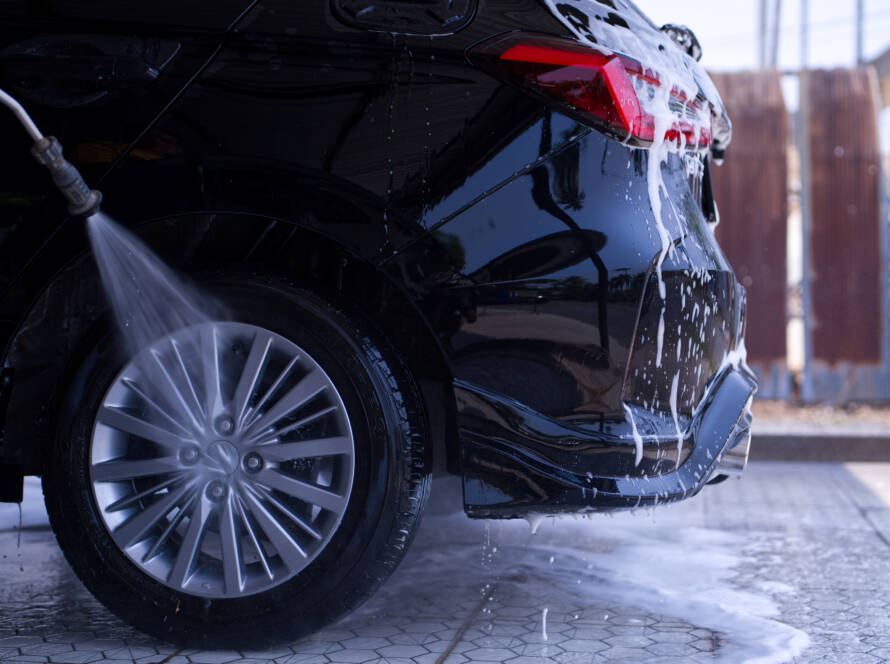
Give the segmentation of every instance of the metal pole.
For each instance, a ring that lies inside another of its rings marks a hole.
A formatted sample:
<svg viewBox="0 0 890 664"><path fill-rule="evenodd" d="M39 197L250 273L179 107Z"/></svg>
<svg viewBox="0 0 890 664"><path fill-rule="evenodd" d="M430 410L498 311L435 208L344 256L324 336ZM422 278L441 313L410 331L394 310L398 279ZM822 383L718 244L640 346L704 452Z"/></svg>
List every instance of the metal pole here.
<svg viewBox="0 0 890 664"><path fill-rule="evenodd" d="M879 183L879 228L881 268L881 326L881 375L879 379L877 392L874 396L883 400L890 399L890 192L888 188L887 172L879 137L879 163L878 167ZM876 70L872 67L866 68L875 110L874 122L880 133L880 117L882 106L882 97Z"/></svg>
<svg viewBox="0 0 890 664"><path fill-rule="evenodd" d="M777 69L778 59L778 51L780 35L781 13L782 0L774 0L774 8L772 32L770 62L770 67L773 69Z"/></svg>
<svg viewBox="0 0 890 664"><path fill-rule="evenodd" d="M857 66L862 66L864 62L864 0L856 0L856 62Z"/></svg>
<svg viewBox="0 0 890 664"><path fill-rule="evenodd" d="M759 12L758 17L759 23L758 38L757 42L758 46L758 68L763 69L766 63L767 41L767 0L760 0L759 5Z"/></svg>
<svg viewBox="0 0 890 664"><path fill-rule="evenodd" d="M803 71L808 68L808 56L809 36L808 31L809 9L809 4L808 0L801 0L801 24L800 47L800 70Z"/></svg>
<svg viewBox="0 0 890 664"><path fill-rule="evenodd" d="M808 0L801 0L801 67L799 77L799 97L797 133L800 168L800 202L802 237L802 310L804 325L804 364L801 391L801 397L806 402L814 401L815 396L812 381L813 358L812 337L813 317L810 280L812 271L810 254L811 220L811 192L809 134L809 78L807 70L808 60L808 33L809 5Z"/></svg>

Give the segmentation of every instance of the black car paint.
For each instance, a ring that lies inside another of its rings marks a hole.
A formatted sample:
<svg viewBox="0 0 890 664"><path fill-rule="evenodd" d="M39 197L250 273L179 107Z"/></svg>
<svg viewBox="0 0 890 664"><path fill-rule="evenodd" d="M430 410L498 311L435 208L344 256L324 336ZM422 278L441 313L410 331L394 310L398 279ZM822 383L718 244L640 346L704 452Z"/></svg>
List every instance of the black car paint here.
<svg viewBox="0 0 890 664"><path fill-rule="evenodd" d="M493 35L520 29L564 36L566 29L538 0L482 0L466 27L448 36L411 36L357 29L341 21L328 3L260 2L233 26L248 3L234 0L208 7L165 0L146 6L125 2L41 4L4 0L0 4L0 86L19 95L45 131L59 136L69 158L104 192L106 213L141 233L164 258L187 272L264 266L352 298L402 350L421 383L433 426L438 467L464 474L467 510L475 516L511 516L525 511L625 505L694 493L709 479L712 463L687 474L681 491L640 487L640 478L679 477L675 425L665 413L672 375L683 376L678 403L681 421L699 426L719 381L748 385L720 409L729 431L755 386L742 372L720 371L722 359L742 335L743 294L707 227L683 157L675 154L662 170L671 203L663 215L675 246L665 264L665 367L652 371L661 309L654 264L661 247L647 194L647 151L629 148L551 109L468 63L466 49ZM10 118L0 115L0 287L0 333L6 344L4 367L12 378L0 457L7 472L41 473L41 454L51 445L55 419L77 408L77 371L106 312L80 220L65 218L64 209L27 157L28 142ZM143 63L175 50L156 77L108 76L106 66L71 82L52 73L66 54L121 58L120 50ZM681 463L706 452L713 461L728 443L726 435L691 436ZM646 462L636 466L624 403L640 412ZM693 323L699 331L696 352L670 356ZM692 322L680 302L688 297L713 314ZM21 43L37 54L22 77ZM542 453L546 431L557 441Z"/></svg>

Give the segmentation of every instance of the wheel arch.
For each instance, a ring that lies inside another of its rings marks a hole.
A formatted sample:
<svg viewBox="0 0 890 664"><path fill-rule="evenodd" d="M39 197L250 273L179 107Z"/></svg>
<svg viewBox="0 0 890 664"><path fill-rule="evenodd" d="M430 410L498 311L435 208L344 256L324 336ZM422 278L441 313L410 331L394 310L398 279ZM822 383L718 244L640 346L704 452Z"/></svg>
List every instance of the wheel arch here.
<svg viewBox="0 0 890 664"><path fill-rule="evenodd" d="M450 365L435 331L397 276L378 268L355 247L328 235L308 221L310 212L292 219L241 211L201 211L173 214L140 222L133 229L172 266L190 273L223 269L254 270L299 281L359 312L373 323L401 354L420 387L429 418L434 469L456 472L458 455L455 408ZM2 461L22 466L26 474L42 474L43 459L59 422L58 416L77 408L78 368L87 358L96 328L107 324L107 308L93 261L82 243L79 252L49 279L23 314L18 328L8 344L3 365L14 371L8 412L15 415L5 419Z"/></svg>

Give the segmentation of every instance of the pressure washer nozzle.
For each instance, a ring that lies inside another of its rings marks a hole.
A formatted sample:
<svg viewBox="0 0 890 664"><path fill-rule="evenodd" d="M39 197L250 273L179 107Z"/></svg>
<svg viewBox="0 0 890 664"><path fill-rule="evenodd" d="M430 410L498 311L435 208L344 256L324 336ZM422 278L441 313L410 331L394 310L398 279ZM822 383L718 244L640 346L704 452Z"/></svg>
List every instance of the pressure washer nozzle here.
<svg viewBox="0 0 890 664"><path fill-rule="evenodd" d="M77 169L63 157L62 146L55 137L47 136L35 142L31 149L32 154L37 162L48 168L53 182L69 203L68 210L71 215L78 216L90 216L98 211L102 198L101 193L95 190L91 190Z"/></svg>

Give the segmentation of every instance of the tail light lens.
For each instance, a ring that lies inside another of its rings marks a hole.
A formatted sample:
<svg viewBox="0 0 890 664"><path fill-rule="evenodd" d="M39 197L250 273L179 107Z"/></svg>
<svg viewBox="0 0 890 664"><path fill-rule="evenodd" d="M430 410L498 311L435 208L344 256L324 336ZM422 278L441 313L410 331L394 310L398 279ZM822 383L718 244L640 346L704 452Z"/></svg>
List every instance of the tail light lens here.
<svg viewBox="0 0 890 664"><path fill-rule="evenodd" d="M588 47L572 41L552 37L515 34L489 41L471 49L469 56L475 64L531 93L544 98L584 122L608 134L637 146L650 146L655 139L656 115L669 114L664 139L691 148L705 148L711 144L710 110L704 98L699 95L693 100L675 88L664 94L662 76L629 57Z"/></svg>

